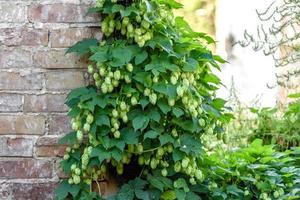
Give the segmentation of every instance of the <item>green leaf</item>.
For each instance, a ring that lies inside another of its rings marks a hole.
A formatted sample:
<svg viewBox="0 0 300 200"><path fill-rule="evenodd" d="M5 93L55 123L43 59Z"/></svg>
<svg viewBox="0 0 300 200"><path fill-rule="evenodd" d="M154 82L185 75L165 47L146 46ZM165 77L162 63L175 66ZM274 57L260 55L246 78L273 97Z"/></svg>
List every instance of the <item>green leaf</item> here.
<svg viewBox="0 0 300 200"><path fill-rule="evenodd" d="M121 133L121 138L119 138L127 144L137 144L138 142L138 136L141 135L137 132L133 131L134 130L127 128L125 128L120 131Z"/></svg>
<svg viewBox="0 0 300 200"><path fill-rule="evenodd" d="M139 11L136 7L132 6L127 6L129 7L125 7L127 8L120 11L122 18L126 17L127 16L131 15L131 13L139 14Z"/></svg>
<svg viewBox="0 0 300 200"><path fill-rule="evenodd" d="M112 49L112 55L113 59L110 63L111 66L116 67L122 66L128 63L129 63L132 58L132 52L125 47L119 46L117 47Z"/></svg>
<svg viewBox="0 0 300 200"><path fill-rule="evenodd" d="M152 89L154 89L154 90L167 96L170 98L174 99L177 95L176 88L178 88L174 85L172 85L164 83L157 83L153 85Z"/></svg>
<svg viewBox="0 0 300 200"><path fill-rule="evenodd" d="M138 65L142 63L147 59L148 55L149 54L145 51L143 51L139 53L135 56L135 64Z"/></svg>
<svg viewBox="0 0 300 200"><path fill-rule="evenodd" d="M122 157L122 151L118 150L120 149L115 148L113 149L112 149L110 153L111 153L111 157L115 159L116 161L120 161Z"/></svg>
<svg viewBox="0 0 300 200"><path fill-rule="evenodd" d="M139 103L142 107L144 110L145 108L149 103L149 100L145 97L141 98L143 99L140 99Z"/></svg>
<svg viewBox="0 0 300 200"><path fill-rule="evenodd" d="M171 135L165 134L163 135L162 135L159 137L160 143L162 146L168 143L173 143L174 141L174 139Z"/></svg>
<svg viewBox="0 0 300 200"><path fill-rule="evenodd" d="M88 88L84 87L80 87L80 88L73 89L68 95L67 97L67 101L69 101L75 98L78 98L79 97L87 94L91 92L90 91Z"/></svg>
<svg viewBox="0 0 300 200"><path fill-rule="evenodd" d="M171 8L172 8L176 9L183 8L183 5L179 3L174 0L158 0L158 2L169 6Z"/></svg>
<svg viewBox="0 0 300 200"><path fill-rule="evenodd" d="M144 139L150 138L151 139L158 138L156 137L160 134L159 133L153 130L151 130L147 132L144 134Z"/></svg>
<svg viewBox="0 0 300 200"><path fill-rule="evenodd" d="M161 99L160 99L157 104L161 111L165 114L167 114L170 110L171 112L171 107L169 106L167 102Z"/></svg>
<svg viewBox="0 0 300 200"><path fill-rule="evenodd" d="M109 127L110 127L110 120L108 116L106 115L98 115L100 116L96 116L96 124L99 126L105 125Z"/></svg>
<svg viewBox="0 0 300 200"><path fill-rule="evenodd" d="M150 119L155 121L159 123L161 118L161 117L160 113L159 113L157 108L151 108L148 112L148 116Z"/></svg>
<svg viewBox="0 0 300 200"><path fill-rule="evenodd" d="M133 79L134 79L140 83L142 83L144 86L149 87L150 87L150 86L152 82L151 74L147 72L141 72L137 73L134 77L133 75Z"/></svg>
<svg viewBox="0 0 300 200"><path fill-rule="evenodd" d="M111 12L114 13L119 12L123 10L124 10L124 6L119 4L114 4L112 7Z"/></svg>
<svg viewBox="0 0 300 200"><path fill-rule="evenodd" d="M177 107L173 107L172 111L173 113L177 118L182 116L183 114L184 116L184 112L181 108Z"/></svg>
<svg viewBox="0 0 300 200"><path fill-rule="evenodd" d="M59 138L58 144L71 145L76 144L77 142L77 138L76 133L77 132L73 131L71 132L60 139Z"/></svg>
<svg viewBox="0 0 300 200"><path fill-rule="evenodd" d="M172 122L181 127L182 129L190 132L193 133L197 131L198 125L196 122L189 119L190 120L186 120L177 118L173 118Z"/></svg>
<svg viewBox="0 0 300 200"><path fill-rule="evenodd" d="M141 128L145 126L144 125L149 123L149 118L147 116L143 115L139 115L133 119L132 124L135 131L139 129L143 129Z"/></svg>
<svg viewBox="0 0 300 200"><path fill-rule="evenodd" d="M98 41L95 39L83 39L82 41L78 42L67 50L66 53L66 54L71 53L76 53L80 56L81 56L90 52L90 47L93 46L98 46Z"/></svg>
<svg viewBox="0 0 300 200"><path fill-rule="evenodd" d="M187 62L185 63L183 67L183 71L189 72L193 72L197 69L198 63L195 59L191 58L188 58Z"/></svg>
<svg viewBox="0 0 300 200"><path fill-rule="evenodd" d="M194 153L194 155L198 155L201 154L202 150L202 146L201 142L197 139L195 139L192 135L188 134L183 134L180 138L181 146L180 150L186 152L187 154L192 153Z"/></svg>
<svg viewBox="0 0 300 200"><path fill-rule="evenodd" d="M131 185L125 184L124 184L119 191L117 195L117 198L115 199L120 200L134 200L134 190L129 186Z"/></svg>
<svg viewBox="0 0 300 200"><path fill-rule="evenodd" d="M64 180L64 181L61 182L58 187L55 191L55 195L57 199L61 200L65 199L68 195L69 193L74 197L76 197L79 192L81 188L79 185L72 185L68 184L68 182Z"/></svg>
<svg viewBox="0 0 300 200"><path fill-rule="evenodd" d="M89 59L89 60L101 63L106 62L108 59L108 48L106 47L100 47L96 50L98 51L92 55Z"/></svg>
<svg viewBox="0 0 300 200"><path fill-rule="evenodd" d="M152 186L158 189L163 192L164 190L164 184L157 178L153 176L149 175L148 175L147 179Z"/></svg>
<svg viewBox="0 0 300 200"><path fill-rule="evenodd" d="M101 146L98 146L93 148L90 156L93 158L93 157L97 157L100 163L101 163L105 160L110 158L111 156L110 152L105 149Z"/></svg>
<svg viewBox="0 0 300 200"><path fill-rule="evenodd" d="M178 149L176 149L178 148L174 149L172 156L174 162L176 162L183 159L185 157L185 153L184 153Z"/></svg>

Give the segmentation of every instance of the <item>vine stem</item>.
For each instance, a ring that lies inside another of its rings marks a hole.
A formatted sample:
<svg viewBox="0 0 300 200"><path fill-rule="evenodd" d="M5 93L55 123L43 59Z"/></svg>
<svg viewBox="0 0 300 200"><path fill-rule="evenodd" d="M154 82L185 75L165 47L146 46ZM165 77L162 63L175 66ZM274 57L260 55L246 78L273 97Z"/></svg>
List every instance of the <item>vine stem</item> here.
<svg viewBox="0 0 300 200"><path fill-rule="evenodd" d="M138 154L141 154L146 152L150 152L158 149L160 147L155 147L157 148L154 148L142 151L142 152ZM139 153L137 152L131 152L127 150L125 150L125 152L132 153Z"/></svg>
<svg viewBox="0 0 300 200"><path fill-rule="evenodd" d="M98 191L98 192L101 198L101 187L98 181L99 180L95 180L97 185Z"/></svg>

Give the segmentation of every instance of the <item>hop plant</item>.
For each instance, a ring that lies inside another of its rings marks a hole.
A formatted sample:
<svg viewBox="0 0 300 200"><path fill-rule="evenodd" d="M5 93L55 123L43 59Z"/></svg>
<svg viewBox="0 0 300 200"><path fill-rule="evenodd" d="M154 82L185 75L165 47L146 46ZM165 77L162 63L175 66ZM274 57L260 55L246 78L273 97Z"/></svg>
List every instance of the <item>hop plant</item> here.
<svg viewBox="0 0 300 200"><path fill-rule="evenodd" d="M173 16L172 9L182 7L179 3L172 0L166 1L156 0L150 1L142 0L128 1L98 0L94 10L102 15L101 29L104 34L103 41L99 42L94 39L87 39L78 43L70 48L68 52L75 52L89 57L88 73L94 81L93 85L73 90L68 96L66 103L70 108L69 115L72 119L73 131L63 139L69 144L73 145L62 161L62 168L72 176L68 181L62 182L61 186L71 184L79 185L80 192L72 197L79 198L85 194L91 194L90 188L94 181L97 185L99 177L108 172L120 177L125 181L117 195L124 195L125 188L135 185L149 197L153 195L162 200L166 194L170 192L174 195L199 195L191 191L190 187L201 184L204 178L199 162L203 153L201 139L202 135L208 133L217 133L230 117L224 114L224 100L215 98L215 91L220 83L219 79L212 72L211 67L219 68L217 62L225 62L220 58L212 54L205 46L214 40L204 34L194 32L182 18ZM134 174L134 179L128 178L128 170ZM133 193L129 199L142 198ZM95 192L100 193L99 188Z"/></svg>

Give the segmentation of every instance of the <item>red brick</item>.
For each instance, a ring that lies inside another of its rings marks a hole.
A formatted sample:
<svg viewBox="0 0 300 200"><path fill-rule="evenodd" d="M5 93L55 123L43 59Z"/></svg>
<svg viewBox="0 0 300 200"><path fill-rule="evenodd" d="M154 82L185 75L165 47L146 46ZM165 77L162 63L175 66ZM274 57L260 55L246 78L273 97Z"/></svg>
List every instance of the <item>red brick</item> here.
<svg viewBox="0 0 300 200"><path fill-rule="evenodd" d="M64 48L69 47L73 45L79 41L85 38L89 38L92 37L92 33L91 29L83 28L67 28L69 29L52 30L50 34L50 36L51 46L57 48Z"/></svg>
<svg viewBox="0 0 300 200"><path fill-rule="evenodd" d="M0 137L0 145L1 143L0 150L0 156L2 156L9 157L14 156L31 157L33 154L33 149L34 141L36 141L32 138L16 138L4 137Z"/></svg>
<svg viewBox="0 0 300 200"><path fill-rule="evenodd" d="M38 45L47 46L48 44L48 30L42 29L38 29L28 28L22 27L24 28L0 28L0 43L3 43L4 45L11 46L17 46L21 45L26 46L40 46Z"/></svg>
<svg viewBox="0 0 300 200"><path fill-rule="evenodd" d="M25 74L20 73L16 72L1 72L0 75L0 90L39 90L42 88L42 84L43 74L39 73L31 73L29 72Z"/></svg>
<svg viewBox="0 0 300 200"><path fill-rule="evenodd" d="M58 145L58 143L59 137L51 137L45 136L38 139L36 145L36 150L35 152L37 156L42 157L53 157L57 156L58 157L62 157L64 154L66 146Z"/></svg>
<svg viewBox="0 0 300 200"><path fill-rule="evenodd" d="M15 200L53 200L54 198L54 191L56 188L58 184L57 182L48 182L46 183L13 183L12 192L12 199Z"/></svg>
<svg viewBox="0 0 300 200"><path fill-rule="evenodd" d="M0 14L1 18L0 17L0 22L6 22L4 23L11 22L20 23L25 21L26 17L25 12L25 7L21 4L17 4L13 2L1 2L0 10Z"/></svg>
<svg viewBox="0 0 300 200"><path fill-rule="evenodd" d="M25 95L24 102L24 111L27 112L64 112L68 110L67 106L64 104L66 96L67 95L61 94L46 94L42 95Z"/></svg>
<svg viewBox="0 0 300 200"><path fill-rule="evenodd" d="M85 82L84 80L84 76L83 72L77 71L69 71L65 70L63 71L53 71L46 73L46 88L50 90L68 90L83 86Z"/></svg>
<svg viewBox="0 0 300 200"><path fill-rule="evenodd" d="M75 54L64 54L66 53L66 49L61 49L63 50L48 50L38 51L34 56L35 65L36 65L41 68L57 69L60 68L82 68L83 64L83 63L80 62L80 58Z"/></svg>
<svg viewBox="0 0 300 200"><path fill-rule="evenodd" d="M22 111L23 107L23 96L18 94L14 94L0 93L0 112L17 112Z"/></svg>
<svg viewBox="0 0 300 200"><path fill-rule="evenodd" d="M29 50L25 50L20 48L2 48L1 46L0 51L0 68L24 68L31 67L32 65L32 58L31 53Z"/></svg>
<svg viewBox="0 0 300 200"><path fill-rule="evenodd" d="M71 130L70 120L68 116L66 115L52 115L49 122L49 134L54 135L64 135L70 132Z"/></svg>
<svg viewBox="0 0 300 200"><path fill-rule="evenodd" d="M35 116L33 115L0 115L0 134L32 134L39 135L44 134L45 128L45 117L40 115Z"/></svg>
<svg viewBox="0 0 300 200"><path fill-rule="evenodd" d="M58 23L65 22L63 23L82 22L95 22L99 21L99 17L98 19L95 15L87 15L87 11L91 7L87 5L63 4L54 4L44 5L36 4L38 5L33 5L29 6L28 13L28 17L29 21L34 22L40 22L47 23L45 22L54 23Z"/></svg>
<svg viewBox="0 0 300 200"><path fill-rule="evenodd" d="M40 178L52 178L53 164L50 160L46 160L24 159L16 159L12 160L8 159L1 159L0 162L0 178L15 179L19 179Z"/></svg>

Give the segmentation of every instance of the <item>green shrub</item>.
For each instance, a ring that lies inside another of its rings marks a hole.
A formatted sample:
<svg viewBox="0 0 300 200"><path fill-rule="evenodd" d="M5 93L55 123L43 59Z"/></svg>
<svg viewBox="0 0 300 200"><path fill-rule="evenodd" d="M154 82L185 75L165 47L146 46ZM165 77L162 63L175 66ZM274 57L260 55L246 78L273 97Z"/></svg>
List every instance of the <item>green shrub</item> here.
<svg viewBox="0 0 300 200"><path fill-rule="evenodd" d="M205 183L201 188L203 199L270 199L300 199L300 148L296 147L284 152L276 152L272 145L262 145L262 140L256 140L248 147L230 151L217 150L206 157L200 165L205 166L203 171L206 178Z"/></svg>
<svg viewBox="0 0 300 200"><path fill-rule="evenodd" d="M282 150L292 147L296 146L300 146L300 100L295 99L297 100L291 103L282 111L278 108L272 108L252 109L252 112L256 114L255 125L251 128L253 133L249 138L251 142L257 138L261 138L265 144L276 144L279 149ZM299 94L289 95L295 98L299 97Z"/></svg>

